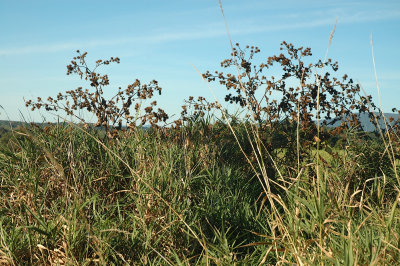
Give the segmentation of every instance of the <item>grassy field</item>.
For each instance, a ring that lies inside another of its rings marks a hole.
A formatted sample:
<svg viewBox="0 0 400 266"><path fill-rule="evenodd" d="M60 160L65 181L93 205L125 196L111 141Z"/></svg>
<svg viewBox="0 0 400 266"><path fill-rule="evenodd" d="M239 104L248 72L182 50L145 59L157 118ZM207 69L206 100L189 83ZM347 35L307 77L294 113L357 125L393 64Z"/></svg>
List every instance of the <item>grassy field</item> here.
<svg viewBox="0 0 400 266"><path fill-rule="evenodd" d="M268 57L265 63L258 65L250 63L254 55L260 52L259 47L232 45L232 58L222 61L221 68L235 68L230 72L208 71L201 75L205 82L216 82L230 90L224 101L239 108L237 116L229 114L218 101L213 102L201 97L190 97L184 101L180 118L174 121L153 99L154 94L161 95L162 89L155 79L147 84L136 80L125 89L119 88L112 98L107 99L102 92L109 84L109 77L94 71L100 66L120 62L119 58L97 61L91 70L85 60L87 52L79 53L67 67L67 75L74 74L89 84L87 89L80 87L51 97L25 101L27 107L66 114L80 122L80 126L70 123L9 126L0 131L0 264L15 265L325 265L396 265L400 259L400 181L399 177L400 141L400 120L393 118L388 123L370 97L362 93L361 87L346 75L341 78L332 77L328 71L337 72L338 64L329 59L312 64L304 63L303 58L312 55L310 48L297 47L282 41L280 55ZM366 132L360 122L361 113L371 123L389 125L386 132ZM282 70L282 76L277 79L264 76L262 72L274 65ZM90 124L78 115L82 112L96 117L97 123ZM287 80L297 79L299 86L294 88L285 85ZM328 125L336 120L340 124L334 128Z"/></svg>
<svg viewBox="0 0 400 266"><path fill-rule="evenodd" d="M0 263L13 265L34 264L115 265L134 264L164 265L192 264L233 265L282 264L313 265L317 264L358 265L396 264L400 258L400 235L399 180L389 159L380 153L382 147L376 139L374 145L357 137L347 139L346 148L321 146L321 151L314 149L308 157L302 156L298 169L292 170L280 160L282 152L275 159L274 172L265 171L254 163L258 159L246 159L227 125L215 125L204 123L196 123L171 131L154 130L123 133L116 139L102 138L97 131L85 131L74 125L62 124L44 128L37 127L21 128L10 133L7 143L1 146L0 157L1 198L0 209ZM239 137L244 128L240 124L234 128L242 147L246 152L245 142ZM317 159L317 153L323 153L322 159Z"/></svg>

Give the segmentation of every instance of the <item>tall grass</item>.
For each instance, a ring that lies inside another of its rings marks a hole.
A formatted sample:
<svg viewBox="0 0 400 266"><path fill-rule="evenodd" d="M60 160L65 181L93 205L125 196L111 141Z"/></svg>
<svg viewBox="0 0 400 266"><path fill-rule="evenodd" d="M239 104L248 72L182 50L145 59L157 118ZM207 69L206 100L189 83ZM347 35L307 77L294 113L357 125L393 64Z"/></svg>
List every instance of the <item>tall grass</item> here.
<svg viewBox="0 0 400 266"><path fill-rule="evenodd" d="M1 207L0 256L3 263L15 265L26 264L180 264L279 264L296 263L305 265L322 264L382 264L393 263L399 259L399 232L398 183L389 163L385 169L363 169L372 160L378 159L380 153L369 153L371 145L355 142L361 138L349 136L340 156L331 156L320 168L319 179L316 174L317 163L302 164L296 176L286 176L284 166L276 164L281 175L269 183L270 189L267 194L236 144L225 124L210 124L205 121L198 121L172 133L164 134L157 130L143 131L139 130L114 140L100 141L95 132L87 133L73 125L61 124L45 128L31 128L15 131L6 146L1 148L0 160L1 192ZM245 151L256 145L246 142L246 124L232 125ZM362 159L369 154L374 158Z"/></svg>

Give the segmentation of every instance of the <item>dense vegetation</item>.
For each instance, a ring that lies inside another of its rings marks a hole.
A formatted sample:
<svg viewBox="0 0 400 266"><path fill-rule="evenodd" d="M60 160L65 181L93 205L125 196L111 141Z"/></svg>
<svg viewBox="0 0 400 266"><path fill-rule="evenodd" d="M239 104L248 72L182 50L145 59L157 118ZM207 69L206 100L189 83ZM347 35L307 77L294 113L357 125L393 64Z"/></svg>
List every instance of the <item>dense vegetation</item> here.
<svg viewBox="0 0 400 266"><path fill-rule="evenodd" d="M345 265L362 264L392 264L400 260L400 224L398 158L400 153L398 123L392 120L385 130L365 132L357 114L364 113L377 125L382 118L371 97L361 95L359 86L346 76L339 80L323 70L329 67L334 73L339 66L330 60L307 64L303 60L311 55L310 48L297 48L284 42L282 47L286 54L269 57L266 62L256 66L250 62L259 51L257 47L233 48L232 57L220 65L225 68L234 67L235 73L207 72L202 76L207 82L217 81L231 91L224 100L244 110L239 116L230 115L218 102L211 102L202 97L190 97L183 107L181 118L170 123L168 127L159 124L168 120L168 116L162 109L154 110L155 102L143 109L140 101L152 98L154 92L162 92L156 81L143 85L138 79L125 90L120 89L112 99L104 99L102 91L108 84L108 75L99 75L85 63L85 53L79 54L68 68L68 74L76 74L90 82L89 89L78 88L48 99L27 102L27 106L66 113L78 117L83 124L64 123L36 126L22 126L4 133L0 150L1 199L0 206L0 262L10 264L74 264L78 265L105 264L215 264L220 265L243 264L281 264L296 263L300 265L331 264ZM77 109L93 112L99 121L91 125L77 116ZM262 73L275 66L282 68L282 78L269 77ZM94 68L114 62L119 63L119 58L97 61ZM298 87L291 87L285 84L288 78L299 80ZM138 127L146 122L153 126L148 130ZM130 106L135 106L136 115L131 114ZM328 127L339 121L336 127Z"/></svg>

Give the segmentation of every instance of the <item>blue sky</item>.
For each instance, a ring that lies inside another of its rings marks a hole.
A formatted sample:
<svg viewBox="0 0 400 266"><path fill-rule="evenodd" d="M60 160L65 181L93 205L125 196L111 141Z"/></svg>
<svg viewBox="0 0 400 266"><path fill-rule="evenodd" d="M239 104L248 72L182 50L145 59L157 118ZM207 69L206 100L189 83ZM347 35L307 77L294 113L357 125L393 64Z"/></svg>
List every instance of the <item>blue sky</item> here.
<svg viewBox="0 0 400 266"><path fill-rule="evenodd" d="M193 66L202 72L218 69L221 61L229 57L230 48L223 20L217 0L196 0L96 1L41 1L12 1L0 0L0 103L6 111L0 110L0 119L21 120L20 112L29 120L41 120L41 114L49 120L55 118L44 113L32 112L24 107L23 97L32 99L38 96L44 98L86 84L73 76L66 76L66 66L75 54L76 49L88 52L88 62L93 62L100 58L121 57L121 63L102 68L100 72L109 74L111 85L106 93L111 95L118 86L125 87L137 78L145 82L156 79L163 88L163 97L157 99L160 106L172 114L178 114L185 98L200 95L213 99L212 94ZM338 22L328 57L338 61L341 73L345 73L359 81L367 92L377 98L369 35L373 32L376 63L384 112L394 107L400 107L400 1L286 1L224 0L223 5L233 42L258 46L261 50L257 60L279 53L280 43L285 40L299 46L310 46L316 59L323 58L328 45L329 36L337 17ZM226 92L222 88L212 85L215 95L222 100Z"/></svg>

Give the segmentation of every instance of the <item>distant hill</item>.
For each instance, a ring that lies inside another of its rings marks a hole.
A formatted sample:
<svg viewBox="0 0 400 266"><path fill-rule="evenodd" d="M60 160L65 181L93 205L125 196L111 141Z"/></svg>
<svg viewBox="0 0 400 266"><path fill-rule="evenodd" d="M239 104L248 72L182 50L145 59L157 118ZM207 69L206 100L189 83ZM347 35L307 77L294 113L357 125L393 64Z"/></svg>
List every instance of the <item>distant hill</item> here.
<svg viewBox="0 0 400 266"><path fill-rule="evenodd" d="M20 126L29 125L29 123L25 122L17 121L1 120L0 121L0 128L9 129L12 127L13 128Z"/></svg>
<svg viewBox="0 0 400 266"><path fill-rule="evenodd" d="M4 120L0 120L0 127L3 131L6 130L11 130L11 128L15 128L14 129L19 126L27 126L29 127L31 123L30 122L12 121ZM55 123L46 122L44 123L34 123L37 125L41 127L46 126L50 124L54 124ZM140 126L145 130L147 130L151 127L149 125ZM100 127L96 129L102 130L102 127ZM92 123L87 123L90 125L95 125ZM126 128L126 126L121 127L124 128Z"/></svg>
<svg viewBox="0 0 400 266"><path fill-rule="evenodd" d="M376 129L373 123L371 123L368 114L364 113L361 113L359 116L360 121L365 131L371 132L376 130ZM388 123L389 123L389 117L393 117L396 120L400 119L399 118L399 114L395 113L384 113L384 117L385 116ZM384 119L382 118L378 120L378 123L381 129L385 129L385 126ZM339 126L341 122L339 121L330 126L331 127L335 127ZM378 113L375 114L378 115Z"/></svg>
<svg viewBox="0 0 400 266"><path fill-rule="evenodd" d="M12 128L10 127L15 128L19 126L28 126L31 124L26 122L16 121L0 120L0 128L1 128L8 131ZM363 125L364 130L370 132L375 131L375 126L371 123L369 118L367 114L363 113L360 116L360 120L362 127ZM396 120L400 119L399 118L399 114L395 113L384 113L385 116L388 121L388 117L392 117ZM380 119L379 124L382 129L385 129L384 119ZM328 127L335 127L339 126L341 122L339 121ZM48 123L36 123L37 125L42 126L48 125ZM142 128L146 130L150 127L147 125Z"/></svg>

